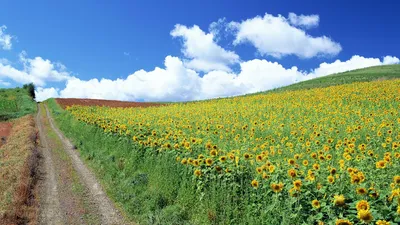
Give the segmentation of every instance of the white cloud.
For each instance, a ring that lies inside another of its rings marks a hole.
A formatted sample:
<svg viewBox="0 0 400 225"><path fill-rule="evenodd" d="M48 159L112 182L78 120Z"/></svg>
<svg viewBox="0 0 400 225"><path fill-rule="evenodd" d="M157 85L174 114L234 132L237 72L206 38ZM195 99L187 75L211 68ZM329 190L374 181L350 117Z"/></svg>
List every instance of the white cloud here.
<svg viewBox="0 0 400 225"><path fill-rule="evenodd" d="M297 67L286 68L276 62L271 62L264 59L254 59L240 63L240 72L236 73L218 70L211 71L201 76L193 70L186 67L184 63L177 57L167 56L165 59L165 68L156 68L151 71L140 70L130 75L125 79L118 79L114 80L106 79L93 79L86 81L75 78L67 80L65 89L58 91L50 88L46 89L38 89L37 95L39 99L43 100L49 97L63 97L107 99L112 99L130 101L183 101L196 100L239 95L263 91L295 83L301 81L345 71L390 63L398 63L400 59L390 56L385 56L382 61L378 58L367 58L356 55L345 61L337 60L331 63L321 63L319 67L309 72L299 71Z"/></svg>
<svg viewBox="0 0 400 225"><path fill-rule="evenodd" d="M35 91L36 101L43 101L49 98L55 98L59 97L58 90L52 87L51 88L47 88L37 87Z"/></svg>
<svg viewBox="0 0 400 225"><path fill-rule="evenodd" d="M13 38L11 35L5 33L5 30L8 28L4 25L2 26L0 26L0 46L5 50L10 50L12 47L12 42L11 42Z"/></svg>
<svg viewBox="0 0 400 225"><path fill-rule="evenodd" d="M199 71L208 72L214 70L229 71L232 69L228 66L239 62L239 56L235 53L231 51L227 51L215 43L214 36L215 32L207 33L203 31L196 25L189 28L183 25L177 24L170 34L174 37L181 37L183 40L183 46L182 51L184 55L189 60L185 60L185 66L194 70ZM210 29L216 31L212 26Z"/></svg>
<svg viewBox="0 0 400 225"><path fill-rule="evenodd" d="M317 27L319 23L319 15L296 15L296 14L291 12L288 16L289 23L295 26L303 27L307 29L315 27Z"/></svg>
<svg viewBox="0 0 400 225"><path fill-rule="evenodd" d="M349 60L345 61L337 60L331 63L321 63L318 68L314 69L313 71L309 73L306 79L310 79L323 76L337 73L344 72L356 69L364 68L374 66L393 64L399 63L399 59L396 57L388 56L384 57L382 62L379 58L367 58L357 55L353 55Z"/></svg>
<svg viewBox="0 0 400 225"><path fill-rule="evenodd" d="M275 16L266 13L264 17L257 17L240 22L231 22L229 25L235 34L235 39L233 44L237 45L248 42L255 46L261 55L269 55L278 58L288 55L295 55L302 58L309 58L317 56L333 56L338 54L342 49L339 43L337 43L325 36L317 37L313 37L300 28L292 26L286 18L280 15Z"/></svg>
<svg viewBox="0 0 400 225"><path fill-rule="evenodd" d="M198 93L200 89L199 82L200 77L195 71L184 67L183 63L178 57L167 56L165 59L165 69L156 67L153 71L148 71L140 70L130 75L125 79L118 79L114 80L104 79L93 79L86 81L75 79L68 80L66 84L66 88L60 92L60 97L74 97L91 98L108 99L131 100L160 101L184 101L197 99Z"/></svg>
<svg viewBox="0 0 400 225"><path fill-rule="evenodd" d="M399 64L400 62L399 58L391 56L385 56L383 60L383 64L385 65L392 64Z"/></svg>
<svg viewBox="0 0 400 225"><path fill-rule="evenodd" d="M20 61L23 65L23 69L21 70L18 69L9 64L10 63L0 61L0 78L7 78L13 80L18 83L29 83L31 82L38 86L45 86L47 82L58 82L67 80L72 78L70 74L66 71L66 67L60 63L54 63L47 59L44 59L40 57L36 57L32 59L28 58L25 52L23 52L19 55Z"/></svg>

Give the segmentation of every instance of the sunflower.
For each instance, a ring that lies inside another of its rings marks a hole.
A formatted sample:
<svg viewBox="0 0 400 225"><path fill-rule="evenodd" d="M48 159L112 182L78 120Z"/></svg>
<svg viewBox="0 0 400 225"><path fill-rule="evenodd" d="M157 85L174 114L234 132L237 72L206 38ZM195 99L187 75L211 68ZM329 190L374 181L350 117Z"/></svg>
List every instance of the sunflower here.
<svg viewBox="0 0 400 225"><path fill-rule="evenodd" d="M321 206L319 201L316 199L314 199L311 204L312 204L312 207L316 209L320 208L320 206Z"/></svg>
<svg viewBox="0 0 400 225"><path fill-rule="evenodd" d="M293 182L294 188L298 190L300 190L300 189L302 185L302 181L301 180L297 180Z"/></svg>
<svg viewBox="0 0 400 225"><path fill-rule="evenodd" d="M209 158L207 158L205 162L206 162L207 166L211 166L213 163L213 159Z"/></svg>
<svg viewBox="0 0 400 225"><path fill-rule="evenodd" d="M199 170L195 170L194 172L194 176L195 174L198 178L199 177L202 175L202 172Z"/></svg>
<svg viewBox="0 0 400 225"><path fill-rule="evenodd" d="M185 158L181 160L181 164L186 165L188 161L187 162L187 158L186 160Z"/></svg>
<svg viewBox="0 0 400 225"><path fill-rule="evenodd" d="M367 194L367 190L366 189L361 187L362 188L358 188L357 187L356 192L358 195L363 195Z"/></svg>
<svg viewBox="0 0 400 225"><path fill-rule="evenodd" d="M313 168L316 170L319 170L320 169L320 165L318 164L313 164Z"/></svg>
<svg viewBox="0 0 400 225"><path fill-rule="evenodd" d="M274 165L270 165L268 168L269 172L272 173L275 171L275 166Z"/></svg>
<svg viewBox="0 0 400 225"><path fill-rule="evenodd" d="M330 174L327 178L327 181L332 184L336 181L335 180L333 176L331 175Z"/></svg>
<svg viewBox="0 0 400 225"><path fill-rule="evenodd" d="M357 214L358 218L364 222L367 223L371 222L373 220L373 216L371 214L369 210L359 210Z"/></svg>
<svg viewBox="0 0 400 225"><path fill-rule="evenodd" d="M276 193L278 193L282 191L283 189L283 185L284 187L283 183L277 183L279 184L275 183L272 183L271 185L271 189Z"/></svg>
<svg viewBox="0 0 400 225"><path fill-rule="evenodd" d="M288 162L289 165L294 165L295 164L295 160L293 159L289 159Z"/></svg>
<svg viewBox="0 0 400 225"><path fill-rule="evenodd" d="M220 162L225 162L227 159L227 157L225 156L221 156L219 159Z"/></svg>
<svg viewBox="0 0 400 225"><path fill-rule="evenodd" d="M334 198L334 204L337 206L344 206L345 204L345 199L344 195L335 195Z"/></svg>
<svg viewBox="0 0 400 225"><path fill-rule="evenodd" d="M253 186L251 187L258 188L259 184L259 183L256 179L252 180L251 184Z"/></svg>
<svg viewBox="0 0 400 225"><path fill-rule="evenodd" d="M335 223L335 225L352 225L354 224L349 221L350 220L344 219L337 219Z"/></svg>
<svg viewBox="0 0 400 225"><path fill-rule="evenodd" d="M256 170L258 174L261 174L263 172L263 168L261 167L257 167Z"/></svg>
<svg viewBox="0 0 400 225"><path fill-rule="evenodd" d="M256 157L256 161L260 162L261 161L263 160L263 155L257 155Z"/></svg>
<svg viewBox="0 0 400 225"><path fill-rule="evenodd" d="M370 208L370 206L368 202L364 200L360 200L362 201L358 201L356 205L356 207L357 211L364 210L369 210Z"/></svg>
<svg viewBox="0 0 400 225"><path fill-rule="evenodd" d="M217 156L218 152L215 150L211 150L210 153L210 155L214 157Z"/></svg>
<svg viewBox="0 0 400 225"><path fill-rule="evenodd" d="M303 160L303 164L304 166L308 166L309 162L308 164L308 160Z"/></svg>
<svg viewBox="0 0 400 225"><path fill-rule="evenodd" d="M199 166L200 164L199 160L193 160L192 163L193 166Z"/></svg>
<svg viewBox="0 0 400 225"><path fill-rule="evenodd" d="M250 158L250 154L249 153L245 153L244 156L244 157L246 160Z"/></svg>
<svg viewBox="0 0 400 225"><path fill-rule="evenodd" d="M295 169L291 169L289 170L288 171L288 176L292 177L290 178L295 178L297 175L297 173Z"/></svg>
<svg viewBox="0 0 400 225"><path fill-rule="evenodd" d="M400 176L398 175L396 175L396 177L395 175L393 179L394 183L396 183L398 185L400 185Z"/></svg>
<svg viewBox="0 0 400 225"><path fill-rule="evenodd" d="M385 220L378 220L376 223L376 225L390 225L391 223Z"/></svg>
<svg viewBox="0 0 400 225"><path fill-rule="evenodd" d="M336 168L331 168L330 170L330 174L333 175L335 175L337 171Z"/></svg>
<svg viewBox="0 0 400 225"><path fill-rule="evenodd" d="M381 169L385 168L386 166L386 162L381 160L381 161L376 162L376 168Z"/></svg>
<svg viewBox="0 0 400 225"><path fill-rule="evenodd" d="M361 182L361 180L359 176L354 174L354 175L351 176L351 183L353 184L357 184Z"/></svg>

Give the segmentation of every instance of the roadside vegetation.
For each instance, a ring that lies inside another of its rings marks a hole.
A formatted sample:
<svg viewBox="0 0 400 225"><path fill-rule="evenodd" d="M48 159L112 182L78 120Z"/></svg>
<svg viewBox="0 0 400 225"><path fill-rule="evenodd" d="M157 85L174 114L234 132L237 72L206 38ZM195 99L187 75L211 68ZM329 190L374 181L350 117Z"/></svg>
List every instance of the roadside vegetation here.
<svg viewBox="0 0 400 225"><path fill-rule="evenodd" d="M305 82L294 91L286 91L240 97L140 109L73 106L63 110L53 99L47 102L55 119L67 137L71 138L88 164L93 168L110 196L121 207L130 218L141 224L313 224L324 222L328 224L358 224L390 221L394 224L400 222L400 151L400 118L398 111L400 100L398 95L400 80L386 80L395 78L399 67L395 65L392 77L387 70L379 75L379 68L370 68L364 71L371 82L360 83L355 71L339 78L325 81L330 85L349 84L329 87L313 80Z"/></svg>
<svg viewBox="0 0 400 225"><path fill-rule="evenodd" d="M19 87L11 89L0 89L0 121L3 121L24 116L25 115L35 113L37 109L36 107L35 96L34 88L35 88L33 84L28 84L23 86L23 88L19 88Z"/></svg>
<svg viewBox="0 0 400 225"><path fill-rule="evenodd" d="M35 198L36 192L35 184L38 180L37 170L38 166L39 154L36 148L36 133L35 124L32 115L28 115L12 121L14 125L10 135L7 140L6 144L0 148L0 208L0 224L34 224L37 217L37 203Z"/></svg>

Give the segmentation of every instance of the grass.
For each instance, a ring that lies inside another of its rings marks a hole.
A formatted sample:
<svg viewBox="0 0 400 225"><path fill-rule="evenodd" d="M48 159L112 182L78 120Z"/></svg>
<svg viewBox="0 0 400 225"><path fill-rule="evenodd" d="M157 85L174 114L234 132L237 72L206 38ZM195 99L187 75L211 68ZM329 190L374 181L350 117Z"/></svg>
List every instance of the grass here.
<svg viewBox="0 0 400 225"><path fill-rule="evenodd" d="M32 197L35 191L35 187L38 177L36 169L38 165L38 153L36 147L36 132L33 117L29 115L16 120L15 120L12 132L6 144L0 148L0 175L1 179L0 186L0 215L0 224L25 224L36 220L37 213L36 210L35 201Z"/></svg>
<svg viewBox="0 0 400 225"><path fill-rule="evenodd" d="M3 121L24 116L24 115L31 114L36 112L36 103L29 94L29 90L22 88L16 88L12 89L0 89L0 121Z"/></svg>
<svg viewBox="0 0 400 225"><path fill-rule="evenodd" d="M386 65L384 66L376 66L367 68L359 69L341 73L334 74L313 79L297 83L287 86L275 89L272 91L287 91L304 89L321 88L331 86L346 84L357 82L367 82L377 80L400 79L400 65Z"/></svg>

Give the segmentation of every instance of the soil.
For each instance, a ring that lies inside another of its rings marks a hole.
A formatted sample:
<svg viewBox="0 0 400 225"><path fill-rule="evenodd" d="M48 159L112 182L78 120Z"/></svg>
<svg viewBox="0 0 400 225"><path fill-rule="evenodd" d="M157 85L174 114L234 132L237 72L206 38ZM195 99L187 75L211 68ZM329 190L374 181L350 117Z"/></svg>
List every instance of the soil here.
<svg viewBox="0 0 400 225"><path fill-rule="evenodd" d="M57 103L63 107L64 108L68 106L76 105L87 106L98 106L119 107L127 108L131 107L146 107L161 106L164 104L156 103L135 102L118 101L110 100L89 99L64 98L56 98Z"/></svg>
<svg viewBox="0 0 400 225"><path fill-rule="evenodd" d="M8 136L10 135L12 127L12 123L6 122L0 122L0 147L5 144Z"/></svg>

